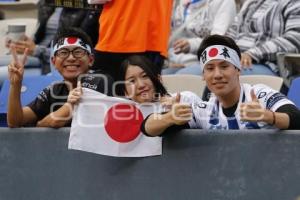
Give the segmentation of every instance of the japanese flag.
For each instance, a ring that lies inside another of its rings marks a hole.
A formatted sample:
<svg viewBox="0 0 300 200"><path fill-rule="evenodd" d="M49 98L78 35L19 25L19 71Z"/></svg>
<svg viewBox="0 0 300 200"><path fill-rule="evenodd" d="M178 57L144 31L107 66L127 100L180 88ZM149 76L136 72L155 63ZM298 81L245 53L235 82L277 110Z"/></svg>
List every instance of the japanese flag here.
<svg viewBox="0 0 300 200"><path fill-rule="evenodd" d="M143 120L149 114L157 111L157 104L140 105L132 101L114 97L110 97L90 89L83 88L83 94L80 103L76 106L74 110L70 136L69 141L69 149L80 150L105 155L123 157L140 157L158 155L162 155L162 139L159 137L148 137L140 132L140 127Z"/></svg>

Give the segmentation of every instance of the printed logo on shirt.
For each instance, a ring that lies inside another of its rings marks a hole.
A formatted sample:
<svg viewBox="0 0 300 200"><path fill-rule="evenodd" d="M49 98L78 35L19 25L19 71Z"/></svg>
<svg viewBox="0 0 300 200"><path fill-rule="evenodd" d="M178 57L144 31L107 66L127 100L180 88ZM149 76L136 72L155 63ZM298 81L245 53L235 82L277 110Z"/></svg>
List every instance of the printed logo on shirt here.
<svg viewBox="0 0 300 200"><path fill-rule="evenodd" d="M260 92L258 96L258 99L260 99L266 96L267 93L265 92Z"/></svg>
<svg viewBox="0 0 300 200"><path fill-rule="evenodd" d="M199 108L205 109L207 106L205 103L195 103L195 107L196 106Z"/></svg>
<svg viewBox="0 0 300 200"><path fill-rule="evenodd" d="M48 99L47 95L44 90L42 91L38 94L37 98L43 102L49 101L48 100ZM45 89L50 90L49 86Z"/></svg>
<svg viewBox="0 0 300 200"><path fill-rule="evenodd" d="M279 93L277 93L273 94L270 98L269 97L266 104L266 108L269 109L271 109L274 105L275 104L281 100L283 99L287 99L286 98L283 94Z"/></svg>
<svg viewBox="0 0 300 200"><path fill-rule="evenodd" d="M83 82L85 83L82 83L82 87L87 88L94 90L97 90L97 85L95 84L91 84L87 82Z"/></svg>

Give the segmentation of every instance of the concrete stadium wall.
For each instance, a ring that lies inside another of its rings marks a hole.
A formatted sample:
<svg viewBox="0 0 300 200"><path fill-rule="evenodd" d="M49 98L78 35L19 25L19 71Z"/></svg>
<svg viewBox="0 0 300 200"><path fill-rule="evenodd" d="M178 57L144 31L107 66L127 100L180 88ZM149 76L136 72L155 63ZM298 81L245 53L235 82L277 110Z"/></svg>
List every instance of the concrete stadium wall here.
<svg viewBox="0 0 300 200"><path fill-rule="evenodd" d="M195 200L293 200L300 198L300 136L299 131L272 132L268 131L250 131L246 132L232 131L220 131L186 130L168 135L163 141L163 155L145 158L115 158L67 149L69 133L69 128L56 129L38 128L24 128L18 129L0 128L0 200L117 200L122 199L129 200L184 200L188 199Z"/></svg>

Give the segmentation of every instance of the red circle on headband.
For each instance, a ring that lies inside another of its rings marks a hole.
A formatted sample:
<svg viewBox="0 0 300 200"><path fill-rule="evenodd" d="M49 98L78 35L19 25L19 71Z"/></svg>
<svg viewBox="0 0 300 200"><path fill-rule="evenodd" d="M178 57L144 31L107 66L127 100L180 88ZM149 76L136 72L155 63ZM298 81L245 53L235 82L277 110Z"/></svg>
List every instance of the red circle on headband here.
<svg viewBox="0 0 300 200"><path fill-rule="evenodd" d="M68 37L67 40L68 44L73 44L77 42L78 38L74 37Z"/></svg>
<svg viewBox="0 0 300 200"><path fill-rule="evenodd" d="M217 48L213 48L211 49L210 49L208 54L210 58L211 57L214 57L218 55L218 49Z"/></svg>

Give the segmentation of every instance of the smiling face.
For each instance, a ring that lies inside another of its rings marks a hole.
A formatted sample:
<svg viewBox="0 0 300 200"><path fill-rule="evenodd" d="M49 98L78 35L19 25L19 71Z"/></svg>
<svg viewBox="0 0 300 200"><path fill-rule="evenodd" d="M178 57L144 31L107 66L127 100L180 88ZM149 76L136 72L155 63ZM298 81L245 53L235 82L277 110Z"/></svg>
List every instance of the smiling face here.
<svg viewBox="0 0 300 200"><path fill-rule="evenodd" d="M152 101L154 97L155 91L153 84L150 78L145 72L143 69L138 66L133 65L129 65L126 71L125 78L126 83L125 84L126 95L131 99L139 103L150 102Z"/></svg>
<svg viewBox="0 0 300 200"><path fill-rule="evenodd" d="M79 75L84 74L88 72L90 66L92 66L94 60L93 56L88 53L84 50L77 46L66 46L55 53L54 57L52 57L52 61L56 68L63 77L64 79L73 83L75 82L76 83L79 76ZM67 56L65 55L70 54Z"/></svg>
<svg viewBox="0 0 300 200"><path fill-rule="evenodd" d="M206 82L207 86L210 90L212 92L217 96L220 97L228 97L233 94L238 94L239 92L240 84L239 79L240 71L232 64L224 60L220 59L215 59L217 60L212 60L207 63L204 67L203 74L204 79Z"/></svg>

